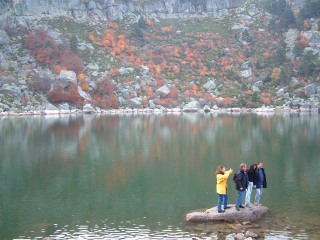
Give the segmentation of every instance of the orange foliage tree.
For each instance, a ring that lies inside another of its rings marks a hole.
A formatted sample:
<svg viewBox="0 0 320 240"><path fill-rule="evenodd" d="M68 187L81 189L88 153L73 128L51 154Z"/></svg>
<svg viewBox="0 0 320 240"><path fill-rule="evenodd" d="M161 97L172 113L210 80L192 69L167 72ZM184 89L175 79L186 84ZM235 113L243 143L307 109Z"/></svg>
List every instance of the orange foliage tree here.
<svg viewBox="0 0 320 240"><path fill-rule="evenodd" d="M172 26L166 26L161 28L161 32L165 34L172 32L173 29Z"/></svg>
<svg viewBox="0 0 320 240"><path fill-rule="evenodd" d="M117 87L116 85L112 80L107 77L100 78L96 85L96 89L93 93L93 100L96 105L102 108L110 108L115 109L119 108L120 104L118 99L115 94L116 89L117 91Z"/></svg>
<svg viewBox="0 0 320 240"><path fill-rule="evenodd" d="M271 93L263 92L262 94L261 92L260 98L262 103L266 105L270 105L272 101L272 97Z"/></svg>
<svg viewBox="0 0 320 240"><path fill-rule="evenodd" d="M81 89L84 91L89 91L89 84L86 79L86 77L83 73L79 73L77 77L80 84Z"/></svg>

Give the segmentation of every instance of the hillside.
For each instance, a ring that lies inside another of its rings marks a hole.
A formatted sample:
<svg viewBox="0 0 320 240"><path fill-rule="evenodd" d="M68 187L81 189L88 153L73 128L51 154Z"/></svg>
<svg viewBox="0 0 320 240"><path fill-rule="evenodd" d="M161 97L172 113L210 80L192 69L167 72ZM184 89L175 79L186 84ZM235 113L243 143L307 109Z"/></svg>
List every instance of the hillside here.
<svg viewBox="0 0 320 240"><path fill-rule="evenodd" d="M319 17L316 8L320 6L320 1L308 1L303 5L294 1L289 5L283 0L263 1L246 1L239 6L237 1L163 1L163 5L156 10L158 1L113 1L114 14L110 18L109 7L98 1L80 1L83 6L70 11L70 2L61 0L52 5L42 5L36 1L29 0L24 2L14 1L9 5L2 1L2 11L7 13L0 18L0 111L28 111L50 109L81 109L86 104L90 104L95 108L107 109L126 108L182 108L189 104L197 108L206 106L255 108L262 106L271 106L319 108L320 86L320 48ZM46 14L35 14L36 7L32 10L32 3L43 9L49 9Z"/></svg>

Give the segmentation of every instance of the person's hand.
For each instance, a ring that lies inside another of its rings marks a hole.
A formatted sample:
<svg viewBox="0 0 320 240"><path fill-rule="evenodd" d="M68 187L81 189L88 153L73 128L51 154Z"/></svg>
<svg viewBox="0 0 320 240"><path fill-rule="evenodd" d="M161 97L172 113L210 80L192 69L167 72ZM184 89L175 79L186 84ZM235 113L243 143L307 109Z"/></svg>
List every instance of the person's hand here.
<svg viewBox="0 0 320 240"><path fill-rule="evenodd" d="M241 186L240 190L242 191L243 189Z"/></svg>
<svg viewBox="0 0 320 240"><path fill-rule="evenodd" d="M233 173L233 170L231 168L229 169L230 173Z"/></svg>
<svg viewBox="0 0 320 240"><path fill-rule="evenodd" d="M253 185L254 190L256 187L256 185Z"/></svg>

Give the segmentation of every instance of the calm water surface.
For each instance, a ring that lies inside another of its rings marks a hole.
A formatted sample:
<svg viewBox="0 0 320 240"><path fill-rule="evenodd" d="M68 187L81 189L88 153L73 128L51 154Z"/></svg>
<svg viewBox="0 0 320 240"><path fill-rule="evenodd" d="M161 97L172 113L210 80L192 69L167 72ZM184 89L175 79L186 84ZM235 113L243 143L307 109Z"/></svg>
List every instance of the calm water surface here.
<svg viewBox="0 0 320 240"><path fill-rule="evenodd" d="M263 195L262 203L272 209L267 217L258 223L262 230L266 239L317 239L320 234L320 115L234 115L192 114L164 115L89 115L81 116L0 118L0 239L41 239L50 235L52 239L157 239L197 238L201 239L218 237L218 229L223 228L224 224L186 224L182 219L188 211L196 209L205 209L216 205L215 181L214 170L221 163L236 170L241 162L251 163L258 161L264 162L268 180L268 188ZM230 178L229 200L233 203L237 195Z"/></svg>

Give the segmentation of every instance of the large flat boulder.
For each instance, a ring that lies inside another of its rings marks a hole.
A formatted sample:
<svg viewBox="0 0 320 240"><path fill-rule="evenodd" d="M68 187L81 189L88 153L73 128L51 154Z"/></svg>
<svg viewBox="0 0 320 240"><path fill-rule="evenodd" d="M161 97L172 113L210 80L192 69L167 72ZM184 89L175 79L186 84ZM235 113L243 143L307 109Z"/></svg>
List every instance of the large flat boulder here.
<svg viewBox="0 0 320 240"><path fill-rule="evenodd" d="M240 208L240 211L237 211L234 204L230 204L231 208L226 210L224 213L218 213L217 208L218 207L214 207L203 211L197 211L191 212L186 215L186 221L191 222L204 222L215 221L238 222L243 222L245 221L254 222L260 219L267 214L268 211L268 207L264 206L255 206L253 205L249 207L245 207L244 209Z"/></svg>

